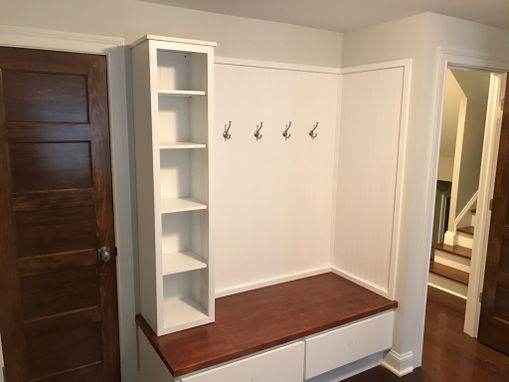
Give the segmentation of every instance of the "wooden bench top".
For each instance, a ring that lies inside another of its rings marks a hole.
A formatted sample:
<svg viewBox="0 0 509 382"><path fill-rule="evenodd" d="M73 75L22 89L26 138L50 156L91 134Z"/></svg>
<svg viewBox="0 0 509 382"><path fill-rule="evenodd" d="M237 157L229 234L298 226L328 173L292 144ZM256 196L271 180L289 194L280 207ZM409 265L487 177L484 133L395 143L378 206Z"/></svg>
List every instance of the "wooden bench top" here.
<svg viewBox="0 0 509 382"><path fill-rule="evenodd" d="M158 337L141 316L137 316L137 323L170 371L176 377L213 366L329 329L397 307L397 302L386 299L360 286L332 273L309 277L216 299L216 319L214 323Z"/></svg>

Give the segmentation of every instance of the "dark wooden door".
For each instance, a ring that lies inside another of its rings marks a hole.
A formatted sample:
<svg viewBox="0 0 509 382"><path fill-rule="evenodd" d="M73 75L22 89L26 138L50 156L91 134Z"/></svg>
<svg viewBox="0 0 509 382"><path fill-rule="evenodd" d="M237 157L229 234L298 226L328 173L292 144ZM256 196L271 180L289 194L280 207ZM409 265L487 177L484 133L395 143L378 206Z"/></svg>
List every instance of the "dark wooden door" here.
<svg viewBox="0 0 509 382"><path fill-rule="evenodd" d="M4 352L7 382L35 381L44 382L119 381L118 323L109 141L106 66L105 57L101 56L0 47L0 329ZM110 262L106 253L101 260L97 250L103 246L112 248Z"/></svg>
<svg viewBox="0 0 509 382"><path fill-rule="evenodd" d="M494 193L485 275L482 300L482 305L478 338L482 342L504 353L509 355L509 86L507 86L502 124Z"/></svg>

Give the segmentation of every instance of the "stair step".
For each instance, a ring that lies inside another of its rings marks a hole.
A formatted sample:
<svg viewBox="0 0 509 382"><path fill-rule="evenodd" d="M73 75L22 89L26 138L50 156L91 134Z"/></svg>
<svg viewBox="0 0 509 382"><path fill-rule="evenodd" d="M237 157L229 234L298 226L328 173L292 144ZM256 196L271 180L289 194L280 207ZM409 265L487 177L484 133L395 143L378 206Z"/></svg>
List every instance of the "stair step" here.
<svg viewBox="0 0 509 382"><path fill-rule="evenodd" d="M444 277L458 282L465 285L468 285L469 275L468 273L464 272L448 266L431 261L430 266L430 272Z"/></svg>
<svg viewBox="0 0 509 382"><path fill-rule="evenodd" d="M457 229L458 232L460 232L471 235L474 235L474 230L475 230L474 226L469 226L465 227L462 227Z"/></svg>
<svg viewBox="0 0 509 382"><path fill-rule="evenodd" d="M433 249L439 250L453 254L459 256L466 258L471 259L472 251L472 249L465 247L457 245L451 246L444 243L437 243L432 245Z"/></svg>

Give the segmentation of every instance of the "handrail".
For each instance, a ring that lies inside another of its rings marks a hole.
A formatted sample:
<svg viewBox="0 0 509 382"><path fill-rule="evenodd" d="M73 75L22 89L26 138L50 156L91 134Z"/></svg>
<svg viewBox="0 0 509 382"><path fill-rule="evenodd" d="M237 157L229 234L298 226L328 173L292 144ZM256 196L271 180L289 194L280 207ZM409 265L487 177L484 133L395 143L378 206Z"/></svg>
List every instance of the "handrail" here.
<svg viewBox="0 0 509 382"><path fill-rule="evenodd" d="M458 226L463 219L472 209L472 208L477 201L479 192L479 190L477 190L469 201L454 220L454 232L455 234L458 227Z"/></svg>

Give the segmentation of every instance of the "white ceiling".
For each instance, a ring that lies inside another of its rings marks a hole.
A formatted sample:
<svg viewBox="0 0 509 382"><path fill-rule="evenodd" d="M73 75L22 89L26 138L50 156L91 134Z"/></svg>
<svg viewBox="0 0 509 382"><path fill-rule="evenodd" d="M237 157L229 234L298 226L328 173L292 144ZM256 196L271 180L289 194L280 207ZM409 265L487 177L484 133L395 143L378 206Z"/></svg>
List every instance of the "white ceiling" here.
<svg viewBox="0 0 509 382"><path fill-rule="evenodd" d="M181 7L218 13L293 24L341 32L400 18L428 11L461 18L504 28L509 30L509 0L143 0L145 1L161 3Z"/></svg>

